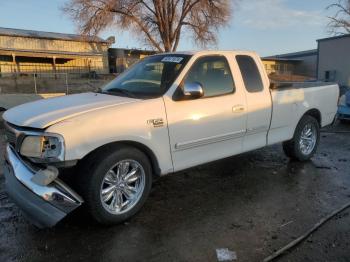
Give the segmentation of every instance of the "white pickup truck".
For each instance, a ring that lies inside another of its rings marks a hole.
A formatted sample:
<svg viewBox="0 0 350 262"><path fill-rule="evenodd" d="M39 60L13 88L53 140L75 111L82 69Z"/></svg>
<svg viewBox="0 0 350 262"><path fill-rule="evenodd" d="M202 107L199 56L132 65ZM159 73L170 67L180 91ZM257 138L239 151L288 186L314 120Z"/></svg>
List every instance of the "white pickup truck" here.
<svg viewBox="0 0 350 262"><path fill-rule="evenodd" d="M271 85L258 55L252 52L228 51L202 51L160 54L148 57L138 63L97 92L72 95L27 103L6 111L4 115L7 139L5 174L7 191L12 198L25 212L33 223L40 227L51 227L83 203L94 219L103 224L114 224L126 220L140 210L150 191L153 179L157 177L280 142L287 156L300 161L309 160L315 152L320 138L320 127L331 124L336 114L339 89L337 85L320 83L309 83L279 86ZM63 175L69 167L71 180Z"/></svg>

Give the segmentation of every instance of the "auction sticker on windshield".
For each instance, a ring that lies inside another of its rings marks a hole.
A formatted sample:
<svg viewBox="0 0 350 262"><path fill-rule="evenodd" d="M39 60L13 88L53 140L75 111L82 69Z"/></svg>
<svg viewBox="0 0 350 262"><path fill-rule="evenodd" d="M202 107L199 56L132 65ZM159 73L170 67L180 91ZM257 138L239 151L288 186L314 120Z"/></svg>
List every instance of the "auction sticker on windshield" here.
<svg viewBox="0 0 350 262"><path fill-rule="evenodd" d="M165 57L160 61L165 62L179 63L184 59L181 57L175 57L167 56L169 57Z"/></svg>

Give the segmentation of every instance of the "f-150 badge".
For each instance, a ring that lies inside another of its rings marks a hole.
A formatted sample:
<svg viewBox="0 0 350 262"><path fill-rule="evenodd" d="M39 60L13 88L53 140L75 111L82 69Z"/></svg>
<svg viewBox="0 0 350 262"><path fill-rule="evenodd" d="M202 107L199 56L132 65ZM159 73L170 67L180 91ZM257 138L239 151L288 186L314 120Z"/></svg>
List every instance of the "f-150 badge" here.
<svg viewBox="0 0 350 262"><path fill-rule="evenodd" d="M162 118L158 118L160 119L151 119L147 121L147 123L153 125L153 127L162 127L164 124L164 122Z"/></svg>

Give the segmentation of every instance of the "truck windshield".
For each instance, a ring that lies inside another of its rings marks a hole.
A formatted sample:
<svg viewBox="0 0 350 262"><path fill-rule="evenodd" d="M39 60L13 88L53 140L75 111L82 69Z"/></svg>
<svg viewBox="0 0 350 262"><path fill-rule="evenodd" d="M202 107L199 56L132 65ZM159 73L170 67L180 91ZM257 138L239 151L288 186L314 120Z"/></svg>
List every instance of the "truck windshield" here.
<svg viewBox="0 0 350 262"><path fill-rule="evenodd" d="M165 55L157 55L145 58L133 66L128 70L119 76L104 87L102 88L100 92L113 95L133 97L136 98L153 98L161 96L169 89L190 58L190 55L170 54Z"/></svg>

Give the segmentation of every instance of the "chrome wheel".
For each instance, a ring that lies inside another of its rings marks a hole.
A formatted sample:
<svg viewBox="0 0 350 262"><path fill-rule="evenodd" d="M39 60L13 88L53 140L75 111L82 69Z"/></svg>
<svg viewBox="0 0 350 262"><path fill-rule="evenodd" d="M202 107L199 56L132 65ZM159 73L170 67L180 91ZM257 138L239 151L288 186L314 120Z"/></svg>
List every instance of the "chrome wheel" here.
<svg viewBox="0 0 350 262"><path fill-rule="evenodd" d="M145 188L145 172L141 164L134 160L122 160L110 169L106 174L103 179L100 191L100 198L102 203L105 210L112 214L117 215L124 213L128 211L134 207L140 199Z"/></svg>
<svg viewBox="0 0 350 262"><path fill-rule="evenodd" d="M301 133L299 144L301 153L305 155L307 155L311 154L315 147L317 140L317 131L314 125L310 124L306 124Z"/></svg>

